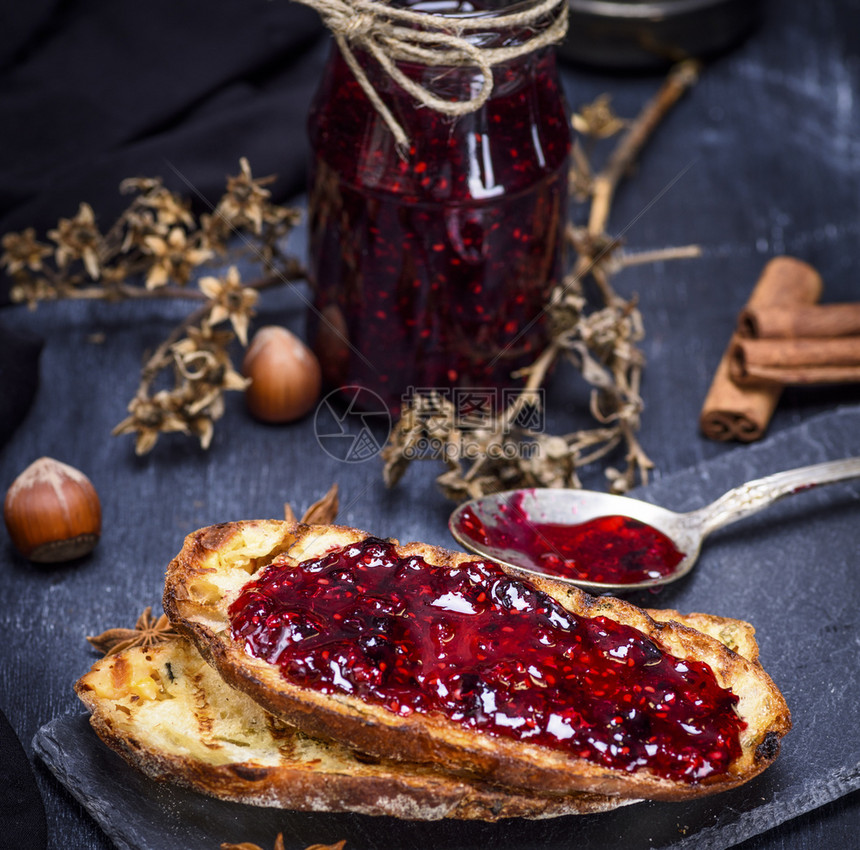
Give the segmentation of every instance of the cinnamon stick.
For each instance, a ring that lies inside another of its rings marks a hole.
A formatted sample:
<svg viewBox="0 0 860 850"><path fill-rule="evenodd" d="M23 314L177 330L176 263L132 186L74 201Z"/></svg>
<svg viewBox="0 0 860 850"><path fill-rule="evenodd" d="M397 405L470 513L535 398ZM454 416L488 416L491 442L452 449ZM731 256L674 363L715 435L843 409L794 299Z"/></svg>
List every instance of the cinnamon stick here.
<svg viewBox="0 0 860 850"><path fill-rule="evenodd" d="M860 336L813 339L735 339L731 347L729 372L733 380L740 384L768 382L783 386L828 383L843 383L860 381Z"/></svg>
<svg viewBox="0 0 860 850"><path fill-rule="evenodd" d="M860 303L836 303L823 305L768 306L748 307L741 312L738 324L738 334L745 338L804 338L860 336Z"/></svg>
<svg viewBox="0 0 860 850"><path fill-rule="evenodd" d="M731 378L729 367L732 344L739 337L735 334L720 361L702 407L699 424L704 437L720 441L736 440L750 443L764 434L778 402L782 389L778 383L765 383L749 386L739 386ZM793 257L776 257L766 265L746 304L747 309L783 306L810 305L818 301L822 288L821 278L813 267Z"/></svg>

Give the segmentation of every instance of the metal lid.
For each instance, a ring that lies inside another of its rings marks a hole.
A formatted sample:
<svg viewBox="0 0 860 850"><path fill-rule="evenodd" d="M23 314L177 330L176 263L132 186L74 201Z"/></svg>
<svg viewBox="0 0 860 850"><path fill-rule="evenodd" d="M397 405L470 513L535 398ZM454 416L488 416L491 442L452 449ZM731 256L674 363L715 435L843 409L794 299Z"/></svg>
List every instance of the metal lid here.
<svg viewBox="0 0 860 850"><path fill-rule="evenodd" d="M704 58L731 47L750 32L761 18L761 0L602 0L569 0L570 14L568 33L559 50L562 58L597 66L630 70L660 67L688 57Z"/></svg>

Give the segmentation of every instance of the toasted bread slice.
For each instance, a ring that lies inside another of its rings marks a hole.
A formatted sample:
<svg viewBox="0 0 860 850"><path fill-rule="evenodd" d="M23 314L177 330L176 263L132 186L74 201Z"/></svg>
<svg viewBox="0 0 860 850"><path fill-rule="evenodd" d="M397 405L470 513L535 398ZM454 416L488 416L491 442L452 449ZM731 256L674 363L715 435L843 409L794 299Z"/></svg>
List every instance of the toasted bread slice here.
<svg viewBox="0 0 860 850"><path fill-rule="evenodd" d="M632 801L584 793L560 797L510 791L445 775L425 766L381 761L356 754L339 744L312 739L269 714L245 694L228 686L186 639L174 638L152 647L135 647L100 660L76 683L75 690L91 712L91 724L102 740L150 778L170 781L220 799L255 805L314 811L352 811L370 815L387 815L408 819L433 820L442 818L496 820L512 817L539 818L606 811Z"/></svg>
<svg viewBox="0 0 860 850"><path fill-rule="evenodd" d="M580 791L632 798L679 800L734 787L757 775L776 758L780 740L790 727L790 716L782 695L758 663L745 658L716 639L673 619L664 620L617 598L595 598L568 585L548 579L534 579L529 585L557 601L565 610L581 618L603 617L636 629L673 658L707 664L721 688L730 689L738 699L736 711L745 726L740 732L740 753L725 770L696 781L669 779L646 767L628 771L611 768L559 748L489 734L461 725L433 712L414 712L405 716L347 693L323 693L282 676L280 668L246 652L244 645L232 640L228 609L246 584L277 557L293 566L348 545L359 544L368 537L366 532L338 526L311 527L274 521L246 521L204 528L190 535L167 571L163 606L175 628L190 638L228 683L249 694L260 705L311 736L337 740L352 748L375 756L436 765L448 772L477 776L496 785L562 795ZM400 558L417 556L434 565L449 569L477 560L472 556L413 542L395 549ZM743 641L744 627L721 626ZM700 614L695 621L700 629L709 619Z"/></svg>

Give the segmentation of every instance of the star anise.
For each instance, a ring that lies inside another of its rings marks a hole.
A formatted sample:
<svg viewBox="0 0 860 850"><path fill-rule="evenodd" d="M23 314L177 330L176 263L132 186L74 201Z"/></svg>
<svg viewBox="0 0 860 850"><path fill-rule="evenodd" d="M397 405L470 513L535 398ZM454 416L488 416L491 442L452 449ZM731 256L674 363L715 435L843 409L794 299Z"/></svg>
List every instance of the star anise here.
<svg viewBox="0 0 860 850"><path fill-rule="evenodd" d="M264 850L259 845L249 842L244 842L239 844L229 843L226 842L221 844L221 850ZM306 848L306 850L343 850L346 843L345 839L331 845L318 844L314 844ZM285 850L282 832L277 834L274 846L274 850Z"/></svg>
<svg viewBox="0 0 860 850"><path fill-rule="evenodd" d="M156 619L153 615L151 606L148 606L139 617L134 628L118 628L110 629L97 636L87 636L87 641L95 648L106 656L111 656L134 646L149 647L177 636L165 614Z"/></svg>
<svg viewBox="0 0 860 850"><path fill-rule="evenodd" d="M339 511L339 497L338 486L335 482L324 496L309 506L302 516L300 520L296 520L294 511L289 503L284 505L285 521L290 522L299 522L310 525L327 525L333 523Z"/></svg>

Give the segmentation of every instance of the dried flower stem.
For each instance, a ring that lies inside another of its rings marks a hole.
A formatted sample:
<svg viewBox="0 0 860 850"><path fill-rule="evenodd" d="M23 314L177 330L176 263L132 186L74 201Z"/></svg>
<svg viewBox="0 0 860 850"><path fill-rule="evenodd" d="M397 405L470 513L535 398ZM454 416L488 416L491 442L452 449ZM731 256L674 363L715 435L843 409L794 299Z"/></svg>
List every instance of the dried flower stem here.
<svg viewBox="0 0 860 850"><path fill-rule="evenodd" d="M572 269L550 294L545 309L549 333L547 345L535 361L513 377L525 377L525 386L505 410L477 428L460 419L453 403L438 395L418 396L406 407L383 452L385 481L390 487L399 480L423 443L442 442L448 470L436 479L446 496L456 501L514 487L543 486L579 486L577 468L605 457L624 444L626 470L606 469L613 491L622 492L634 485L637 474L644 483L653 465L636 437L642 406L640 387L644 358L636 345L644 333L636 299L626 300L616 294L610 280L612 272L643 263L699 256L697 245L625 254L620 251L621 242L605 233L616 188L664 116L696 79L698 66L690 61L674 68L661 88L631 123L614 116L607 96L603 96L574 116L574 127L594 141L624 131L603 169L593 172L586 147L575 143L569 184L574 196L592 199L587 228L567 224L566 237L577 257ZM560 436L547 435L521 424L530 408L540 408L540 388L556 362L563 357L572 361L593 388L589 408L599 426ZM589 304L583 285L587 277L597 286L601 304ZM515 451L525 440L538 447L539 453Z"/></svg>
<svg viewBox="0 0 860 850"><path fill-rule="evenodd" d="M298 221L298 212L273 204L266 186L273 178L253 178L247 159L241 159L240 174L227 178L226 190L211 214L193 215L188 201L167 189L159 178L134 178L124 181L120 190L135 192L133 199L103 235L100 231L92 208L83 202L73 218L63 219L47 234L57 247L38 241L34 229L3 235L0 265L13 278L12 301L26 301L31 308L43 301L65 299L118 301L155 298L182 299L199 303L153 352L142 367L140 385L128 408L130 415L113 430L115 434L134 433L138 455L151 450L161 432L175 431L197 436L205 449L210 443L214 422L224 413L223 392L244 389L246 382L233 367L228 347L235 338L247 345L248 326L261 290L306 277L300 262L282 252L278 244ZM251 283L243 284L236 266L231 266L224 277L196 276L208 260L238 253L235 243L227 244L237 233L267 273ZM152 391L157 378L172 368L175 385L170 390ZM218 331L215 327L228 320L233 331Z"/></svg>
<svg viewBox="0 0 860 850"><path fill-rule="evenodd" d="M148 358L141 371L141 384L138 391L138 395L146 393L154 380L167 363L172 361L170 350L175 343L180 340L189 328L198 326L211 314L212 302L200 291L170 288L172 289L160 289L153 292L137 289L133 297L155 297L159 294L182 298L193 298L206 301L182 320ZM304 273L300 265L296 265L289 278L283 275L268 275L243 285L247 289L260 291L279 284L293 282L304 277Z"/></svg>
<svg viewBox="0 0 860 850"><path fill-rule="evenodd" d="M613 271L636 266L674 260L698 258L702 255L701 245L688 245L686 246L676 246L660 249L632 252L618 251L613 259L612 267Z"/></svg>
<svg viewBox="0 0 860 850"><path fill-rule="evenodd" d="M622 178L627 174L653 132L669 111L681 97L698 79L700 64L694 60L687 60L673 68L659 91L645 106L636 119L632 122L609 158L606 165L594 178L593 197L588 226L588 232L595 236L605 231L615 191Z"/></svg>
<svg viewBox="0 0 860 850"><path fill-rule="evenodd" d="M547 374L554 364L562 350L560 343L552 339L536 361L529 366L515 373L513 377L526 377L526 382L519 395L506 410L503 416L502 425L504 430L510 429L525 408L539 403L537 391L544 384Z"/></svg>

